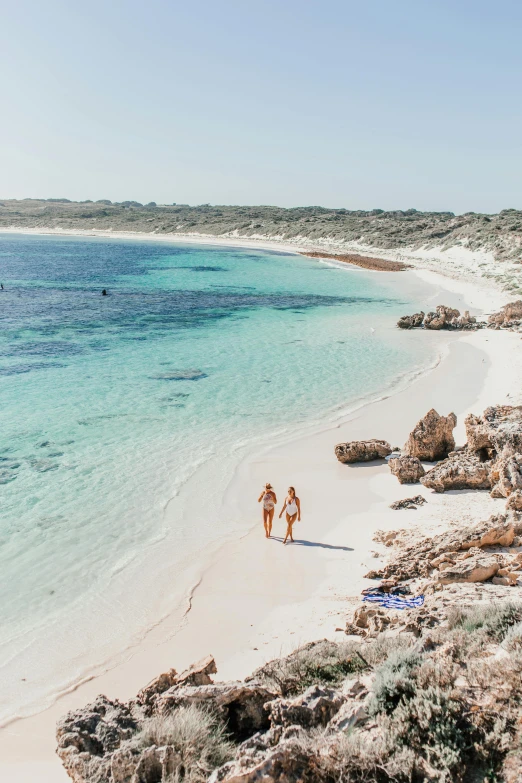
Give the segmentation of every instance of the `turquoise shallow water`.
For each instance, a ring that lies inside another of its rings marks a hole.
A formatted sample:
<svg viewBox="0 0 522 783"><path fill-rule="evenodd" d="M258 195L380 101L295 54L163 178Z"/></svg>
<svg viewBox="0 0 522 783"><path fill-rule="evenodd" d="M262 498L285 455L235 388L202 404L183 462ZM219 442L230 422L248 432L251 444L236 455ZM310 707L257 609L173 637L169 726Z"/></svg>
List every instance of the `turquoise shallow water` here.
<svg viewBox="0 0 522 783"><path fill-rule="evenodd" d="M6 235L0 238L0 326L0 665L0 721L39 709L92 668L101 667L179 602L197 573L198 555L252 521L212 519L207 508L219 508L221 493L243 451L273 434L292 436L299 428L357 400L373 398L430 359L416 341L399 340L393 326L397 316L416 307L384 276L323 264L308 258L262 250L110 240ZM203 515L165 517L165 506L190 479ZM205 465L205 481L198 485L198 474Z"/></svg>

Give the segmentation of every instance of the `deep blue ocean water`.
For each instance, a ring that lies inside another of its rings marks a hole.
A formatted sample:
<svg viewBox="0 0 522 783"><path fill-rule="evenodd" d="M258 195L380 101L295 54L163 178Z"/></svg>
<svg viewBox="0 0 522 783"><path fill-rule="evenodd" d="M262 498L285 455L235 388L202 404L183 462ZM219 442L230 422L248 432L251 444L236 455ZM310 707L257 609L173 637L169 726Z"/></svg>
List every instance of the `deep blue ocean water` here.
<svg viewBox="0 0 522 783"><path fill-rule="evenodd" d="M102 667L115 651L136 639L180 598L175 589L202 549L243 522L202 518L186 522L180 513L175 545L170 552L172 590L154 596L154 578L143 575L142 558L171 539L164 508L189 479L197 485L198 472L205 466L205 481L197 490L206 500L215 498L215 508L243 450L275 433L292 435L307 423L331 416L354 401L373 398L428 360L416 341L399 341L393 326L398 316L415 307L386 276L324 264L312 259L266 250L116 240L5 235L0 237L0 411L0 691L4 694L0 719L29 712L50 702L57 692L85 674L85 660Z"/></svg>

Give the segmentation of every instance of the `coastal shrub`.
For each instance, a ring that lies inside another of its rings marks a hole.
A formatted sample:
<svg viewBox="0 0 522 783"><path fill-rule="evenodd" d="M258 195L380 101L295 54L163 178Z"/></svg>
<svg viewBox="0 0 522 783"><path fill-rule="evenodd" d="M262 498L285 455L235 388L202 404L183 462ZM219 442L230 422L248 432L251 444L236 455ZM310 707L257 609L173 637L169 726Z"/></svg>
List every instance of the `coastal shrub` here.
<svg viewBox="0 0 522 783"><path fill-rule="evenodd" d="M430 768L430 780L437 780L441 783L453 783L467 778L472 770L474 780L495 779L495 775L511 742L511 729L508 719L487 711L469 709L469 705L452 695L451 691L431 686L422 690L418 688L411 699L401 701L391 716L385 717L381 726L389 747L408 748Z"/></svg>
<svg viewBox="0 0 522 783"><path fill-rule="evenodd" d="M387 636L381 633L377 638L367 642L360 646L360 650L368 664L375 667L387 659L392 653L408 649L412 646L413 641L409 635Z"/></svg>
<svg viewBox="0 0 522 783"><path fill-rule="evenodd" d="M327 780L337 783L411 783L415 761L415 754L407 748L393 749L382 734L369 735L357 730L339 734L325 749L324 741L315 739L322 771Z"/></svg>
<svg viewBox="0 0 522 783"><path fill-rule="evenodd" d="M502 646L509 651L520 654L522 653L522 621L509 628L502 642Z"/></svg>
<svg viewBox="0 0 522 783"><path fill-rule="evenodd" d="M453 607L448 614L448 625L450 629L460 627L469 633L479 630L483 631L487 636L496 641L502 640L510 627L522 620L522 603L518 604L511 602L483 604L464 609L457 607Z"/></svg>
<svg viewBox="0 0 522 783"><path fill-rule="evenodd" d="M181 707L170 714L154 716L145 720L132 743L142 748L153 745L160 746L171 745L179 755L179 762L176 770L172 777L172 782L184 781L188 783L203 783L214 769L232 758L236 749L229 739L224 725L214 714L191 705L187 707Z"/></svg>
<svg viewBox="0 0 522 783"><path fill-rule="evenodd" d="M392 713L403 699L410 699L415 695L416 683L413 677L413 671L422 664L422 655L410 649L398 650L391 653L387 659L377 668L369 701L369 715L376 715L380 713Z"/></svg>
<svg viewBox="0 0 522 783"><path fill-rule="evenodd" d="M434 659L427 656L415 672L415 678L417 689L422 690L431 686L443 689L448 689L453 687L455 682L462 672L462 668L450 658Z"/></svg>
<svg viewBox="0 0 522 783"><path fill-rule="evenodd" d="M338 644L324 640L320 642L308 644L298 649L289 656L269 662L254 673L253 678L260 679L269 686L274 687L284 696L294 695L302 692L311 685L318 684L334 684L339 683L348 676L367 670L369 666L358 652L359 645L355 643Z"/></svg>

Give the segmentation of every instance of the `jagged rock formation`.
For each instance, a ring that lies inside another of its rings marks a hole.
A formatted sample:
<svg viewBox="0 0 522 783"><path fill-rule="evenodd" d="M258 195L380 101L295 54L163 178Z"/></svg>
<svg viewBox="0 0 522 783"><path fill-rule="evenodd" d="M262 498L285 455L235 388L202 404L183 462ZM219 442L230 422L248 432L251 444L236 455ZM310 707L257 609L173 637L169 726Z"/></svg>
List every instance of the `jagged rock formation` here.
<svg viewBox="0 0 522 783"><path fill-rule="evenodd" d="M354 441L335 445L335 453L338 460L343 463L352 463L372 461L382 459L392 453L392 449L389 443L383 440L372 439L365 441Z"/></svg>
<svg viewBox="0 0 522 783"><path fill-rule="evenodd" d="M522 511L522 490L515 490L509 497L506 504L506 510Z"/></svg>
<svg viewBox="0 0 522 783"><path fill-rule="evenodd" d="M455 441L453 435L453 430L458 422L454 413L450 413L447 417L441 416L432 408L416 425L411 433L403 450L404 456L416 457L420 460L433 461L445 458L455 447Z"/></svg>
<svg viewBox="0 0 522 783"><path fill-rule="evenodd" d="M502 452L505 446L509 446L515 452L522 453L522 406L497 405L488 407L481 416L468 415L465 420L465 426L468 445L472 451L484 452L484 456L491 459Z"/></svg>
<svg viewBox="0 0 522 783"><path fill-rule="evenodd" d="M518 551L502 554L492 553L489 547L511 547L515 540L515 535L522 531L522 515L511 512L506 515L493 515L487 521L463 528L453 529L432 538L428 537L421 538L402 546L395 544L393 557L380 571L371 573L371 578L391 578L402 581L420 578L427 578L432 582L444 583L466 581L483 581L490 578L500 569L509 567L511 573L519 570L522 566ZM483 566L489 568L490 572L482 570ZM400 541L396 536L390 540ZM377 535L374 540L382 540Z"/></svg>
<svg viewBox="0 0 522 783"><path fill-rule="evenodd" d="M423 328L431 330L451 329L456 330L473 330L482 328L486 325L485 322L478 322L476 318L466 311L462 315L459 310L442 305L438 305L435 312L429 312L426 314L422 311L409 316L404 316L399 319L397 326L402 329Z"/></svg>
<svg viewBox="0 0 522 783"><path fill-rule="evenodd" d="M129 742L148 721L154 719L160 724L163 717L189 710L189 716L200 708L219 718L229 735L239 742L269 727L269 705L277 693L258 682L241 682L213 683L208 674L217 672L214 659L210 656L180 675L173 670L161 675L139 692L136 698L127 704L109 700L104 696L99 697L84 709L68 713L57 725L58 753L67 772L75 783L155 783L176 774L182 764L179 753L174 746L159 747L151 743L144 750L140 742Z"/></svg>
<svg viewBox="0 0 522 783"><path fill-rule="evenodd" d="M409 316L405 316L401 317L397 323L398 328L407 329L418 328L422 326L424 319L425 315L424 311Z"/></svg>
<svg viewBox="0 0 522 783"><path fill-rule="evenodd" d="M405 499L393 502L390 506L391 509L396 510L407 509L411 509L416 510L417 506L423 505L427 502L423 496L419 495L410 498L405 498Z"/></svg>
<svg viewBox="0 0 522 783"><path fill-rule="evenodd" d="M450 490L477 489L491 489L491 461L482 462L477 454L467 449L463 449L452 453L444 460L428 471L420 480L421 484L440 493Z"/></svg>
<svg viewBox="0 0 522 783"><path fill-rule="evenodd" d="M518 330L522 327L522 300L518 300L504 306L500 311L489 316L488 323L491 328L500 328Z"/></svg>
<svg viewBox="0 0 522 783"><path fill-rule="evenodd" d="M488 322L479 321L466 310L462 315L459 310L442 305L437 306L435 311L426 313L421 312L401 317L397 322L397 326L402 329L422 328L432 330L450 329L455 330L474 330L486 327L494 329L502 329L516 331L522 331L522 299L503 306L500 311L489 316Z"/></svg>
<svg viewBox="0 0 522 783"><path fill-rule="evenodd" d="M509 447L505 447L500 455L495 461L492 466L491 473L491 482L492 484L491 497L509 497L515 492L522 490L522 454L517 454L512 452Z"/></svg>
<svg viewBox="0 0 522 783"><path fill-rule="evenodd" d="M401 456L388 459L388 463L392 474L396 476L401 484L409 484L418 483L421 477L425 476L425 471L419 459L414 456Z"/></svg>
<svg viewBox="0 0 522 783"><path fill-rule="evenodd" d="M508 406L502 405L487 408L482 416L471 414L466 417L465 423L467 438L466 447L449 453L448 457L440 462L420 479L423 485L438 492L444 492L450 489L490 489L492 497L509 497L513 492L522 489L522 406Z"/></svg>

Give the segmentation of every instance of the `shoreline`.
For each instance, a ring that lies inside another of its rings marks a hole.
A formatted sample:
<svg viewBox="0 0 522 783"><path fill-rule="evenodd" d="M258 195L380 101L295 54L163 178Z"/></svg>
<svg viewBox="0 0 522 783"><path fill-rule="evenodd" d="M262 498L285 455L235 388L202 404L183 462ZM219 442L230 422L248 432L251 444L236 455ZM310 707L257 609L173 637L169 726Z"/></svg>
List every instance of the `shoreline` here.
<svg viewBox="0 0 522 783"><path fill-rule="evenodd" d="M279 476L282 465L296 464L303 479L294 480L297 486L305 486L315 481L323 487L330 481L332 494L328 494L329 514L340 517L328 527L321 527L322 538L318 541L306 539L307 543L294 548L292 552L303 552L303 557L291 555L291 585L280 581L289 559L283 561L293 549L278 547L275 554L279 562L275 568L272 554L257 563L259 581L267 580L271 586L268 594L262 589L250 593L240 606L231 606L230 579L242 571L247 583L251 572L244 574L244 564L259 556L260 544L257 524L236 542L223 543L191 594L191 606L185 615L186 620L177 634L164 638L162 621L150 632L147 649L140 651L141 644L126 663L80 685L61 698L49 709L30 718L21 718L0 733L0 757L6 760L0 763L0 770L10 771L19 780L64 781L68 779L54 755L54 743L49 747L50 728L54 739L54 715L61 715L73 706L82 706L103 688L109 697L128 698L160 672L174 665L179 670L211 651L218 660L218 678L241 677L263 662L254 652L273 657L283 652L283 644L295 646L329 632L325 625L334 625L333 617L348 610L350 590L357 595L361 577L361 567L352 567L356 578L347 584L342 572L342 565L351 552L366 549L372 544L368 534L363 537L357 547L337 549L337 541L347 534L347 522L342 520L342 492L348 475L344 466L336 465L333 453L334 438L338 437L337 430L367 427L369 420L383 415L382 411L389 407L395 408L404 417L406 407L408 411L409 429L430 406L425 400L433 386L433 375L440 375L447 385L450 370L463 372L465 353L468 361L474 353L473 388L461 389L462 377L454 389L440 389L447 399L457 393L463 395L461 405L466 410L477 402L470 399L476 394L475 386L487 387L487 375L480 354L490 340L500 350L499 355L489 352L490 367L499 370L503 343L507 346L506 335L486 331L473 333L441 334L440 344L446 347L442 359L415 378L406 380L405 388L393 391L376 400L363 403L354 410L340 415L340 420L323 423L317 431L301 433L245 458L237 467L235 476L225 493L224 502L239 508L251 517L251 493L270 471L272 484L274 473ZM396 498L408 493L408 488L401 488L393 477L386 475L388 487L382 488L382 466L361 469L351 470L356 498L351 494L351 503L363 522L366 534L370 528L368 522L376 512L381 522L386 506L377 498L394 490ZM485 302L482 291L476 292L472 283L448 281L437 274L414 269L409 271L425 280L461 296L474 296L476 308ZM26 770L27 748L24 739L28 734L23 726L37 739L36 757ZM319 441L325 457L316 465L320 477L309 476ZM320 519L322 513L314 499L306 499L311 515ZM360 437L384 437L393 440L386 432L373 430ZM390 512L390 522L408 521L394 512ZM422 411L416 419L411 412L417 403ZM429 512L420 509L413 521L418 521ZM241 650L233 651L230 630ZM179 237L164 237L168 242L187 241ZM335 590L344 592L340 599L330 596ZM249 636L249 627L255 627L255 642ZM194 238L196 244L222 244L212 241L204 242ZM284 483L282 474L277 480L278 490ZM501 402L505 399L492 399L490 390L489 402ZM234 246L246 247L245 243L239 240ZM275 637L268 641L266 637L275 631ZM138 239L140 234L121 238ZM274 549L276 540L266 543ZM302 526L308 537L311 529ZM393 425L397 426L399 418L396 414ZM242 629L241 634L237 633L238 621ZM467 345L467 350L461 350L458 345ZM299 601L304 591L307 599ZM408 428L400 442L407 438ZM298 457L292 450L298 446ZM497 509L499 501L491 501ZM365 562L365 571L372 564ZM25 771L33 776L24 778ZM372 510L377 502L378 512ZM483 409L475 406L475 413ZM424 396L418 392L424 387ZM489 308L493 306L488 296ZM415 339L423 339L420 333ZM274 583L278 589L272 592ZM311 570L314 584L312 589Z"/></svg>

